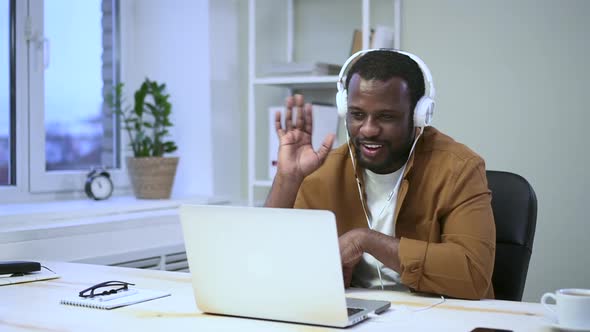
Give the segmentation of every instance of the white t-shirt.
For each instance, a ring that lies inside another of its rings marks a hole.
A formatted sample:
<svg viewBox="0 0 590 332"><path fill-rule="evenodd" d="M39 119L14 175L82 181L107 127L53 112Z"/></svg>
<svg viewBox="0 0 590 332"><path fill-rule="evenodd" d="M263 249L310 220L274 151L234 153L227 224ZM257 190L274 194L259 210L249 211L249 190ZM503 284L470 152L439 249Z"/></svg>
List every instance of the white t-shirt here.
<svg viewBox="0 0 590 332"><path fill-rule="evenodd" d="M399 180L405 167L403 167L395 172L387 174L379 174L366 170L364 174L365 178L365 189L367 200L367 206L370 214L371 228L374 230L390 236L395 236L395 222L394 217L395 209L399 188ZM356 267L353 279L353 285L359 286L365 288L380 288L381 284L377 270L378 266L380 269L384 287L391 289L408 289L400 283L400 275L395 271L385 266L380 262L375 259L372 255L365 253Z"/></svg>

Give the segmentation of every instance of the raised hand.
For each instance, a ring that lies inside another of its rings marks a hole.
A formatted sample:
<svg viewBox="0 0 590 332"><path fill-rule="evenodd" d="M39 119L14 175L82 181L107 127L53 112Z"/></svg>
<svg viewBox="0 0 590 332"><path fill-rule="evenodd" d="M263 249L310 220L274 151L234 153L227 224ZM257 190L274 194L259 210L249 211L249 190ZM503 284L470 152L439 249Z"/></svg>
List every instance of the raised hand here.
<svg viewBox="0 0 590 332"><path fill-rule="evenodd" d="M334 142L335 134L331 134L326 137L318 150L314 151L312 144L312 133L313 125L311 104L305 104L302 94L287 98L286 102L285 123L284 129L281 123L281 112L275 113L275 128L280 141L279 148L277 171L271 190L265 202L265 207L286 208L292 208L296 199L297 193L304 178L320 167L325 160ZM293 124L293 111L296 115L296 120Z"/></svg>
<svg viewBox="0 0 590 332"><path fill-rule="evenodd" d="M335 137L334 133L329 135L324 139L321 147L315 152L312 145L312 132L313 126L312 111L312 107L310 103L305 104L304 99L302 95L296 94L295 96L287 98L286 102L285 123L284 129L281 124L281 112L275 113L275 127L280 143L277 170L278 175L299 180L310 174L321 166L325 160L333 144ZM295 123L293 123L293 111L296 116Z"/></svg>

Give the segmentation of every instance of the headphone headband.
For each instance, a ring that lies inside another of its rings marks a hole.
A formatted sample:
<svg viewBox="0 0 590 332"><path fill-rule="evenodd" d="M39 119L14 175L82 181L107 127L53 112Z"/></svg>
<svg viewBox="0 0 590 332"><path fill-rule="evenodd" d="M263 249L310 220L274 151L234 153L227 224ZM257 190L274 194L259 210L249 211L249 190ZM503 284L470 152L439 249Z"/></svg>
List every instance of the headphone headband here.
<svg viewBox="0 0 590 332"><path fill-rule="evenodd" d="M343 65L339 74L339 78L337 83L337 87L339 91L344 90L346 78L348 71L352 66L357 58L359 58L367 53L378 51L387 51L402 54L407 56L416 63L419 67L423 75L425 83L425 87L428 91L425 92L425 96L427 96L432 99L436 98L436 93L431 73L428 67L423 60L416 55L411 53L395 49L380 48L382 49L370 49L362 50L358 51L349 57Z"/></svg>
<svg viewBox="0 0 590 332"><path fill-rule="evenodd" d="M422 127L429 126L433 115L434 107L434 99L436 94L431 73L424 61L417 56L411 53L394 49L367 49L356 52L346 60L341 69L337 83L337 87L338 91L336 96L336 100L338 111L341 116L345 116L347 109L347 89L344 85L350 68L357 59L368 53L376 51L387 51L402 54L408 57L417 64L423 74L426 92L424 96L418 101L414 110L414 122L417 127Z"/></svg>

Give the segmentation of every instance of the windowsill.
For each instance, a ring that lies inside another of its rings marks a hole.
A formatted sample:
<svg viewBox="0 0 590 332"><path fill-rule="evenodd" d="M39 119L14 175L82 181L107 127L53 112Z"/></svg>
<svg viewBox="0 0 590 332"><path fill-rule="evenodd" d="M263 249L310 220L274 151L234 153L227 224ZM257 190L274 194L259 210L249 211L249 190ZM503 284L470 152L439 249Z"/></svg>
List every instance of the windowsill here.
<svg viewBox="0 0 590 332"><path fill-rule="evenodd" d="M18 242L78 234L83 234L129 228L178 222L177 209L182 203L205 204L229 204L230 202L226 200L207 197L195 197L184 199L154 200L144 200L133 197L125 196L123 197L114 197L104 201L83 200L17 204L3 204L0 213L0 243Z"/></svg>

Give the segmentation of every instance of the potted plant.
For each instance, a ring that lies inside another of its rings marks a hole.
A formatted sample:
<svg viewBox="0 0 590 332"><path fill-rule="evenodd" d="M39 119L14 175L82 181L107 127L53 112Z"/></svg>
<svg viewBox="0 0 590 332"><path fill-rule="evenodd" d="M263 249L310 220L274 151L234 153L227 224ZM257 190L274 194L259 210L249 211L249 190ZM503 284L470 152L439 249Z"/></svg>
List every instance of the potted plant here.
<svg viewBox="0 0 590 332"><path fill-rule="evenodd" d="M179 159L175 157L164 157L164 154L171 153L178 149L173 140L168 140L169 128L174 125L169 121L172 106L169 100L170 96L166 91L166 85L146 78L134 95L134 102L132 106L126 105L123 97L124 89L124 83L119 83L115 86L114 93L108 96L107 101L113 112L121 117L123 127L127 133L133 153L133 157L126 157L128 171L136 198L158 199L169 198L174 180Z"/></svg>

